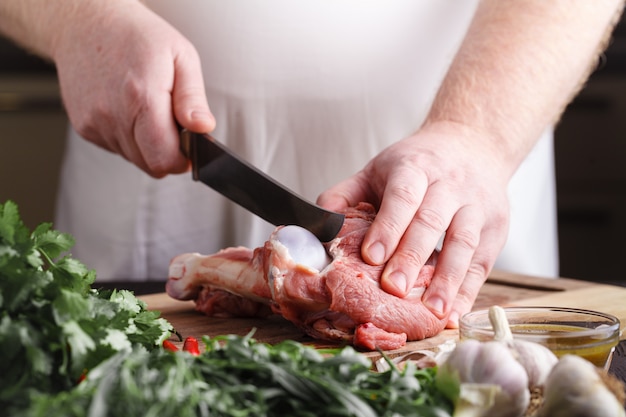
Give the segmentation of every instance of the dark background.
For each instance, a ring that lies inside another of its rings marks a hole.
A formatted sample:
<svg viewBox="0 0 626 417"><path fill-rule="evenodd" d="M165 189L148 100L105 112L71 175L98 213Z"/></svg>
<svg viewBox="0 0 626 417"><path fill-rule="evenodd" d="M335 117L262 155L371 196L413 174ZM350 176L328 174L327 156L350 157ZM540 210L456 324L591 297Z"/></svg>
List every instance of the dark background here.
<svg viewBox="0 0 626 417"><path fill-rule="evenodd" d="M623 264L626 257L626 131L626 25L620 22L602 62L579 95L567 108L555 132L561 276L605 282L626 283ZM67 123L62 107L53 66L0 38L0 201L11 199L16 201L27 224L32 227L44 221L52 221L58 172L61 162Z"/></svg>
<svg viewBox="0 0 626 417"><path fill-rule="evenodd" d="M624 17L616 30L602 62L582 91L567 108L555 133L555 158L557 174L558 212L561 276L608 282L626 283L624 263L626 257L626 26Z"/></svg>

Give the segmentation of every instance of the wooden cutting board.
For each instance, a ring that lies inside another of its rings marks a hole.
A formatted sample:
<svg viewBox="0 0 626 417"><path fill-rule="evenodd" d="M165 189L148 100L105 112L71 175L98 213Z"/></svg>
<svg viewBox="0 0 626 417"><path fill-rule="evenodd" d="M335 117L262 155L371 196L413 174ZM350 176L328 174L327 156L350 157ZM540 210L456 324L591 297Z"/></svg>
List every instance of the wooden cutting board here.
<svg viewBox="0 0 626 417"><path fill-rule="evenodd" d="M621 320L623 327L626 323L626 288L564 278L550 279L527 276L499 271L494 271L483 287L473 309L482 309L493 305L512 306L535 306L540 305L591 309L615 315ZM290 339L319 348L338 347L337 344L311 339L295 326L281 317L275 316L266 319L244 318L218 318L208 317L195 311L193 302L174 300L164 293L160 293L139 297L147 303L149 309L161 311L163 317L167 319L183 337L192 336L199 338L204 335L213 336L228 334L245 335L254 330L254 338L260 341L273 344L285 340ZM451 339L455 341L458 337L458 330L445 330L437 336L420 341L407 343L403 348L385 353L390 357L394 357L418 350L429 350Z"/></svg>
<svg viewBox="0 0 626 417"><path fill-rule="evenodd" d="M510 305L539 306L574 307L604 312L619 317L623 328L626 323L626 288L609 285L603 285L597 284L592 286L575 290L566 291L555 294L545 295L527 299L512 302Z"/></svg>

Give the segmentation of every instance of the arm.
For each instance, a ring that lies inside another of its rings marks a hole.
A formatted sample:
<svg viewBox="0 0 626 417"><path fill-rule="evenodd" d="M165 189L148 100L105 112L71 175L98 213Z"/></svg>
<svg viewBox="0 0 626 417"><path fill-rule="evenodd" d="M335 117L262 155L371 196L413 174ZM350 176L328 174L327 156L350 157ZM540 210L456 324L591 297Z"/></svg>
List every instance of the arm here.
<svg viewBox="0 0 626 417"><path fill-rule="evenodd" d="M187 170L187 163L178 150L178 136L176 123L195 131L211 131L215 123L206 100L199 58L193 46L172 27L137 0L3 0L0 4L0 31L32 51L54 61L59 78L63 100L70 120L77 131L88 140L108 150L118 153L151 175L158 177Z"/></svg>
<svg viewBox="0 0 626 417"><path fill-rule="evenodd" d="M480 4L466 37L446 76L425 122L418 132L384 150L359 173L322 194L318 202L332 209L364 200L379 204L379 212L363 243L362 254L367 263L378 264L387 261L381 283L386 291L402 297L411 288L420 269L445 231L445 240L432 282L422 299L437 317L449 317L451 326L455 326L459 316L469 310L506 240L509 216L506 188L512 175L546 128L557 121L564 108L585 81L607 41L608 36L622 9L622 0L606 0L590 2L586 0L484 0Z"/></svg>
<svg viewBox="0 0 626 417"><path fill-rule="evenodd" d="M544 129L557 121L565 107L578 92L597 63L608 42L610 35L621 14L624 0L605 0L590 2L582 0L554 0L547 2L539 0L517 1L484 0L480 3L475 18L432 107L426 125L443 122L461 124L485 133L485 145L492 147L514 171L520 164Z"/></svg>
<svg viewBox="0 0 626 417"><path fill-rule="evenodd" d="M494 156L489 162L502 161L501 173L508 181L546 127L556 123L567 105L579 91L598 62L599 56L607 46L610 35L623 10L623 0L584 1L558 0L501 1L490 0L481 2L474 21L437 97L424 127L459 123L478 133L477 146L485 148ZM456 316L469 311L504 242L498 247L489 247L490 242L480 243L472 255L472 242L493 236L485 226L468 241L464 238L469 231L468 225L452 223L448 231L447 244L456 246L455 256L471 260L466 273L442 270L423 298L428 305L434 299L452 300L459 288L455 309ZM451 306L444 303L443 312L448 312Z"/></svg>

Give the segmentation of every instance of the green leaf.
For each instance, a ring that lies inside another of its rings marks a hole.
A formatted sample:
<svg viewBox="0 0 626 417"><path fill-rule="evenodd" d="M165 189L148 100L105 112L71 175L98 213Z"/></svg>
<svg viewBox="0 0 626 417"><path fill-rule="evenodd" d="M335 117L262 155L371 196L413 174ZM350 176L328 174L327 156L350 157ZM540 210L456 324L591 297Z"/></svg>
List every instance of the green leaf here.
<svg viewBox="0 0 626 417"><path fill-rule="evenodd" d="M395 416L449 417L452 406L435 384L435 370L416 370L410 366L401 371L394 367L383 373L372 372L370 361L350 347L320 351L293 341L271 345L257 342L252 338L253 332L243 337L228 335L212 338L204 337L205 351L197 358L184 351L170 353L159 347L172 331L172 325L128 291L107 291L91 288L97 274L68 253L74 242L71 236L54 231L46 222L30 233L21 221L15 203L7 202L0 206L0 358L0 408L4 414L20 417L72 417L121 415L149 417L202 417L207 416L230 417L319 416ZM86 370L87 378L77 385L78 379Z"/></svg>
<svg viewBox="0 0 626 417"><path fill-rule="evenodd" d="M136 299L131 292L115 292L112 300L111 293L91 288L97 274L68 253L75 241L70 235L53 230L50 223L42 223L31 233L21 220L15 203L8 201L0 206L0 356L4 359L0 364L0 405L1 410L21 410L30 403L33 395L52 396L75 385L85 366L92 369L121 350L127 350L136 342L153 349L170 335L171 325L159 317L158 313L145 311L145 304Z"/></svg>
<svg viewBox="0 0 626 417"><path fill-rule="evenodd" d="M132 292L125 290L121 290L119 291L113 291L110 297L110 301L119 305L122 310L125 310L135 314L137 314L146 309L146 304L137 299Z"/></svg>
<svg viewBox="0 0 626 417"><path fill-rule="evenodd" d="M56 323L61 326L65 323L70 321L77 320L88 317L91 314L90 309L91 306L88 298L86 298L81 294L65 289L61 289L59 294L53 302L52 304L54 317Z"/></svg>
<svg viewBox="0 0 626 417"><path fill-rule="evenodd" d="M132 345L127 334L121 330L115 329L106 329L106 336L102 339L101 343L105 345L109 345L114 351L126 351L132 349Z"/></svg>
<svg viewBox="0 0 626 417"><path fill-rule="evenodd" d="M69 250L75 243L74 239L71 235L52 230L52 223L42 223L36 228L32 234L32 239L37 249L45 253L50 260L55 260L57 258L63 253Z"/></svg>
<svg viewBox="0 0 626 417"><path fill-rule="evenodd" d="M16 234L19 239L20 235L23 231L24 227L20 219L17 205L11 201L7 201L6 203L0 206L0 239L11 245L16 243Z"/></svg>
<svg viewBox="0 0 626 417"><path fill-rule="evenodd" d="M84 356L91 350L95 349L96 345L92 337L86 333L76 321L68 321L61 325L63 332L67 338L71 353L73 359L78 362L82 361L82 356Z"/></svg>
<svg viewBox="0 0 626 417"><path fill-rule="evenodd" d="M56 282L58 286L70 289L79 293L86 293L95 279L95 271L89 271L83 263L68 256L66 256L58 261L56 264L51 264L50 270L54 275Z"/></svg>

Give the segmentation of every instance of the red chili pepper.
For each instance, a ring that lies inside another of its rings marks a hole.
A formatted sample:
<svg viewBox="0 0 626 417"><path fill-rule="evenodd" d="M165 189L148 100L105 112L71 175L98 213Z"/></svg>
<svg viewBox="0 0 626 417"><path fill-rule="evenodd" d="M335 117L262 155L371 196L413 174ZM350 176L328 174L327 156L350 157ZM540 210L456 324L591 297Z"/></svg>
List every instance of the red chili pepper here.
<svg viewBox="0 0 626 417"><path fill-rule="evenodd" d="M88 372L85 368L79 377L77 383L79 384L85 380Z"/></svg>
<svg viewBox="0 0 626 417"><path fill-rule="evenodd" d="M179 350L177 346L175 344L168 340L164 340L166 341L163 341L163 348L170 351L175 352Z"/></svg>
<svg viewBox="0 0 626 417"><path fill-rule="evenodd" d="M194 356L196 356L200 355L198 340L196 338L192 337L187 337L184 341L183 347L183 351L184 351L188 352Z"/></svg>

